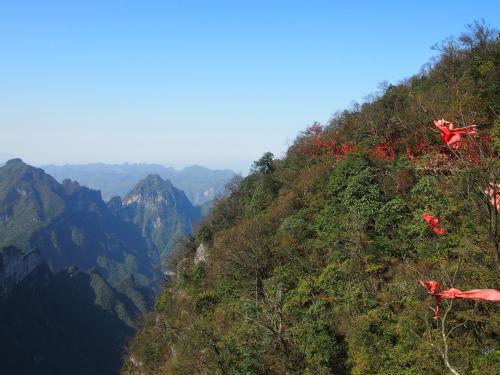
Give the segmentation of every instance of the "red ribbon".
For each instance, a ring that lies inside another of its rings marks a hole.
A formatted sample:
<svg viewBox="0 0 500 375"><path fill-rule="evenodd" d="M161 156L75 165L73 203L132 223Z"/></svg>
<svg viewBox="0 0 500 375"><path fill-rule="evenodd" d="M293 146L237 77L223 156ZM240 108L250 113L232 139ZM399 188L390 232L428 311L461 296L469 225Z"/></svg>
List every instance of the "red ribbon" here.
<svg viewBox="0 0 500 375"><path fill-rule="evenodd" d="M472 125L462 128L455 128L453 123L445 120L444 118L440 120L434 120L435 125L441 133L441 136L444 142L451 146L454 150L459 148L459 143L464 135L470 135L477 134L476 125Z"/></svg>
<svg viewBox="0 0 500 375"><path fill-rule="evenodd" d="M497 211L500 211L500 184L489 183L488 187L485 189L484 194L490 198L490 202L492 206L496 207Z"/></svg>
<svg viewBox="0 0 500 375"><path fill-rule="evenodd" d="M443 235L444 234L446 230L443 228L439 228L439 218L438 218L427 213L424 213L423 216L424 219L432 230L437 234L439 235Z"/></svg>
<svg viewBox="0 0 500 375"><path fill-rule="evenodd" d="M469 299L482 301L495 302L500 302L500 291L495 289L476 289L465 292L455 288L451 288L438 293L440 286L438 282L433 280L425 281L419 280L419 283L426 289L428 293L435 297L436 301L436 314L434 319L438 320L440 317L440 310L439 303L441 298L450 299L454 299L458 298L463 299Z"/></svg>

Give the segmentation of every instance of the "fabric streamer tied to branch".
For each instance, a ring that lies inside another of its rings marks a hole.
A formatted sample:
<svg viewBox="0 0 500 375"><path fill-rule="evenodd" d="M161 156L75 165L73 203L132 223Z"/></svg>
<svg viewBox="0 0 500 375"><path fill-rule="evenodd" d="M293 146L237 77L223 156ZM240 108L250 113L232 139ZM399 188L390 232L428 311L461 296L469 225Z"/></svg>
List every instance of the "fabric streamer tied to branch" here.
<svg viewBox="0 0 500 375"><path fill-rule="evenodd" d="M436 301L436 307L434 319L439 320L440 318L440 309L439 305L441 298L448 299L468 299L480 301L496 302L500 302L500 291L495 289L476 289L468 291L462 291L456 288L452 288L439 292L440 284L436 281L431 280L425 281L419 280L419 283L426 289L428 293L435 297Z"/></svg>
<svg viewBox="0 0 500 375"><path fill-rule="evenodd" d="M459 148L459 143L464 135L472 135L477 133L476 125L472 125L462 128L455 128L453 123L445 120L444 118L440 120L434 120L435 125L441 133L441 136L444 142L448 144L451 147L456 150Z"/></svg>

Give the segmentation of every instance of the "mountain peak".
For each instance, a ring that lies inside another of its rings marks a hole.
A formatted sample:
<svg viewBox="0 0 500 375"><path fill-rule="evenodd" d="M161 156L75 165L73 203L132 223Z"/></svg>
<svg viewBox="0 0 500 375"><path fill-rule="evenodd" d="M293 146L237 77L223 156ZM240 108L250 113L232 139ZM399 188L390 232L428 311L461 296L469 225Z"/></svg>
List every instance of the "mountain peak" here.
<svg viewBox="0 0 500 375"><path fill-rule="evenodd" d="M0 168L3 172L9 174L9 178L12 180L14 178L18 178L22 176L26 177L30 176L34 178L42 178L46 176L52 179L49 175L45 174L44 170L30 165L25 163L22 159L18 158L14 158L7 161L4 166Z"/></svg>
<svg viewBox="0 0 500 375"><path fill-rule="evenodd" d="M152 243L156 246L161 256L162 256L172 249L176 239L190 232L195 223L199 220L200 214L199 209L193 206L183 191L176 188L172 184L169 179L164 179L157 174L150 174L143 179L124 197L123 202L124 212L132 218L133 222L140 226L146 238L150 238Z"/></svg>
<svg viewBox="0 0 500 375"><path fill-rule="evenodd" d="M6 165L10 166L17 165L26 165L22 159L18 158L13 158L15 159L11 159L6 162Z"/></svg>
<svg viewBox="0 0 500 375"><path fill-rule="evenodd" d="M23 191L32 190L35 183L45 184L52 189L57 189L57 181L45 173L42 169L34 167L25 163L22 159L17 158L7 161L5 165L0 168L0 201L5 198L4 194L6 194L13 189L18 192L22 190Z"/></svg>
<svg viewBox="0 0 500 375"><path fill-rule="evenodd" d="M150 174L146 176L142 181L147 182L158 183L162 183L167 182L158 174Z"/></svg>
<svg viewBox="0 0 500 375"><path fill-rule="evenodd" d="M124 198L123 203L125 206L134 203L141 205L147 204L148 206L154 202L154 205L176 200L181 193L185 199L187 199L182 191L175 188L169 180L165 180L157 174L150 174L136 184L136 185Z"/></svg>
<svg viewBox="0 0 500 375"><path fill-rule="evenodd" d="M168 178L176 188L183 190L192 203L197 205L211 200L218 194L224 192L224 187L233 177L235 173L229 170L214 170L199 166L193 166L178 170L171 167L166 167L156 164L141 164L88 164L56 166L52 165L46 165L41 167L60 182L67 178L78 181L82 185L100 190L104 199L108 200L118 195L123 198L136 186L138 181L145 178L149 175L159 175L164 180ZM157 180L162 183L157 177L151 177L147 180Z"/></svg>
<svg viewBox="0 0 500 375"><path fill-rule="evenodd" d="M56 221L56 218L63 214L74 215L80 212L85 212L92 215L105 212L105 205L99 192L79 185L76 181L65 180L61 185L53 177L45 173L43 169L37 168L24 163L21 159L11 159L0 170L0 223L6 223L0 230L0 245L15 245L21 248L30 248L35 240L30 237L49 225L62 225L62 221ZM54 254L44 253L50 260L58 258Z"/></svg>
<svg viewBox="0 0 500 375"><path fill-rule="evenodd" d="M139 193L143 194L152 193L167 193L174 194L176 190L169 179L163 179L160 175L156 174L149 174L143 179L138 182L131 192L132 193Z"/></svg>

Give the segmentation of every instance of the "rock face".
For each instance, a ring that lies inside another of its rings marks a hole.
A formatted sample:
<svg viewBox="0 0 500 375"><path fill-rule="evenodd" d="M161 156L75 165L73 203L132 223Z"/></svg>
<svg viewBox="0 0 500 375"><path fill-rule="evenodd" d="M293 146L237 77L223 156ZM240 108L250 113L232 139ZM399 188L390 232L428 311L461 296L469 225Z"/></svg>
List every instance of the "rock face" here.
<svg viewBox="0 0 500 375"><path fill-rule="evenodd" d="M193 206L184 193L184 192L174 187L169 180L164 180L158 175L149 175L138 183L131 192L123 198L123 204L125 215L142 229L143 236L149 240L156 248L160 257L164 257L170 253L179 238L190 233L195 225L201 217L200 209Z"/></svg>
<svg viewBox="0 0 500 375"><path fill-rule="evenodd" d="M208 254L206 249L203 243L201 243L196 250L195 256L194 259L194 263L197 264L201 262L207 263L206 262L208 261Z"/></svg>
<svg viewBox="0 0 500 375"><path fill-rule="evenodd" d="M0 249L0 299L6 297L16 284L20 283L40 262L39 250L34 250L28 253L25 253L21 250L13 246L11 246Z"/></svg>

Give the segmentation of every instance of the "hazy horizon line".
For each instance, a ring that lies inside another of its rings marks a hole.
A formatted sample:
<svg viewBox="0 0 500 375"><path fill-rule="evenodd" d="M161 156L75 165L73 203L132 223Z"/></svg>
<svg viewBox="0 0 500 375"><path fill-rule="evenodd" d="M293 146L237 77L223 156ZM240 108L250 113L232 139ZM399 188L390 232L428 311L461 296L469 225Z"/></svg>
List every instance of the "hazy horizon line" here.
<svg viewBox="0 0 500 375"><path fill-rule="evenodd" d="M179 172L189 168L197 167L207 169L213 171L229 171L238 174L243 174L242 170L238 171L230 167L213 167L196 163L187 163L180 165L175 165L159 162L136 162L132 161L116 162L104 162L100 161L98 162L94 161L90 162L48 162L44 163L28 161L24 158L13 154L0 154L0 166L13 159L20 159L25 163L39 168L48 167L68 167L98 166L121 166L125 165L134 166L154 166L172 170Z"/></svg>

